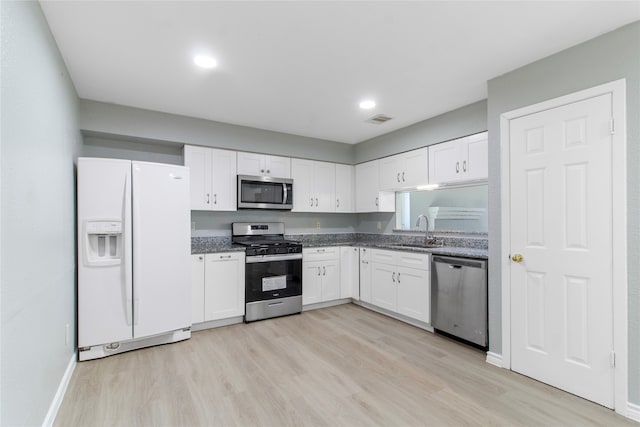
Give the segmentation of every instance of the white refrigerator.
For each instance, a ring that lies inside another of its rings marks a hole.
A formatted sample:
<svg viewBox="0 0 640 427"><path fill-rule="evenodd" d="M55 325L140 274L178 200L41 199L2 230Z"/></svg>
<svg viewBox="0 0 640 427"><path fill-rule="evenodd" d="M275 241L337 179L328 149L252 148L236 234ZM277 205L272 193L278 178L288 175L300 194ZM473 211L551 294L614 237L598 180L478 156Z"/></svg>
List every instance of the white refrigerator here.
<svg viewBox="0 0 640 427"><path fill-rule="evenodd" d="M191 314L190 214L189 168L181 166L124 160L93 158L78 158L77 165L78 284L78 334L79 360L89 360L148 346L168 343L190 338Z"/></svg>

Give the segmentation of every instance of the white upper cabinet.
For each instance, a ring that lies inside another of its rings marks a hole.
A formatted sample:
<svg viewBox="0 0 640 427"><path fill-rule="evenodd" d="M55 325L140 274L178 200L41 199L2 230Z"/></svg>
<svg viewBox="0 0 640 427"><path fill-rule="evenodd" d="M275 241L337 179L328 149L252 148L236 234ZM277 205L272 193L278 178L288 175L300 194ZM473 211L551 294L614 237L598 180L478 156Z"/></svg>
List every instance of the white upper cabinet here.
<svg viewBox="0 0 640 427"><path fill-rule="evenodd" d="M395 194L392 192L381 192L379 181L379 160L369 161L355 166L356 184L355 183L356 193L356 212L395 212Z"/></svg>
<svg viewBox="0 0 640 427"><path fill-rule="evenodd" d="M277 178L291 178L291 159L287 157L275 156L244 152L237 152L237 174L242 175L267 176Z"/></svg>
<svg viewBox="0 0 640 427"><path fill-rule="evenodd" d="M293 198L293 211L300 212L335 212L336 165L332 163L298 159L292 159L292 177L294 181L293 189L294 193Z"/></svg>
<svg viewBox="0 0 640 427"><path fill-rule="evenodd" d="M428 159L429 161L429 184L439 184L463 181L470 181L487 179L488 173L488 139L487 132L481 133L443 143L434 145L428 147L429 151Z"/></svg>
<svg viewBox="0 0 640 427"><path fill-rule="evenodd" d="M379 160L380 164L380 189L386 191L390 191L406 189L428 184L429 177L428 170L428 147L423 148L384 158Z"/></svg>
<svg viewBox="0 0 640 427"><path fill-rule="evenodd" d="M335 212L354 212L354 201L355 187L354 166L339 164L335 164Z"/></svg>
<svg viewBox="0 0 640 427"><path fill-rule="evenodd" d="M191 210L235 211L237 207L236 200L236 152L232 151L184 145L184 165L190 168L190 190Z"/></svg>

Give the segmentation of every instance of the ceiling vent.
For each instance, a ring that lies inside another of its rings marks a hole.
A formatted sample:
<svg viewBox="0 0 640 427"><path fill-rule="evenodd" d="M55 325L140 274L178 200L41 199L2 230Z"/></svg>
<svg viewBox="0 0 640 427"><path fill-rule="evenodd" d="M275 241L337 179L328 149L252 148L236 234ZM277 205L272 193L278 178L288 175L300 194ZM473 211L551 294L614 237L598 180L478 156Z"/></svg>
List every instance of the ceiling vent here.
<svg viewBox="0 0 640 427"><path fill-rule="evenodd" d="M377 124L381 124L386 122L392 119L392 117L387 116L383 114L378 114L366 120L365 121L369 123Z"/></svg>

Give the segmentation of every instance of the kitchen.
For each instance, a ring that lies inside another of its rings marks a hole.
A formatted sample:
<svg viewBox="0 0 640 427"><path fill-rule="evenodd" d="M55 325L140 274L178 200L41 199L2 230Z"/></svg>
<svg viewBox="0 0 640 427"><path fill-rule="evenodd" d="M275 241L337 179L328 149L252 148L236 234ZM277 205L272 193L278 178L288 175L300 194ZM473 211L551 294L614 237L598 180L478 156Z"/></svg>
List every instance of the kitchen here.
<svg viewBox="0 0 640 427"><path fill-rule="evenodd" d="M179 140L189 144L331 162L355 164L489 130L489 307L490 351L501 355L500 268L501 251L499 115L517 108L621 78L627 78L627 145L629 165L638 164L638 123L630 118L638 117L637 78L637 23L629 26L615 25L592 36L597 38L500 77L489 76L487 101L470 102L450 112L355 146L293 136L82 99L78 100L38 4L3 4L3 58L2 115L2 319L2 403L3 424L41 424L73 353L75 256L73 159L82 156L117 157L126 153L131 160L150 160L168 163L181 156L181 148L166 142ZM322 232L378 232L390 233L396 223L393 213L341 214L288 213L284 216L288 234L313 233L319 220ZM631 411L640 403L637 325L639 273L635 264L629 261L629 315L628 400ZM262 213L247 213L239 217L231 213L195 214L196 236L230 234L229 223L265 217ZM628 167L629 259L637 259L638 180L636 168ZM21 28L5 27L7 16L19 20ZM588 59L602 58L600 67L587 67ZM12 39L4 37L4 27L18 31ZM71 331L70 344L65 344L65 324ZM270 213L264 218L277 222L282 216ZM256 148L256 141L263 141L268 150ZM48 356L43 361L42 347ZM548 75L559 74L556 81ZM32 268L37 258L38 269Z"/></svg>

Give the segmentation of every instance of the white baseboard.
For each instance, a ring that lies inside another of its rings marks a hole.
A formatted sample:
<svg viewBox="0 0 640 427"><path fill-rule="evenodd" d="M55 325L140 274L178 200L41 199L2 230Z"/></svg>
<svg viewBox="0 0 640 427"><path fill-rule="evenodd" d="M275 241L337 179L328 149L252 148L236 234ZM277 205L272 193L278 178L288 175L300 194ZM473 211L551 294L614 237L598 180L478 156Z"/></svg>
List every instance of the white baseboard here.
<svg viewBox="0 0 640 427"><path fill-rule="evenodd" d="M637 405L630 402L627 402L627 417L635 421L636 421L640 422L640 405Z"/></svg>
<svg viewBox="0 0 640 427"><path fill-rule="evenodd" d="M503 367L502 360L502 355L495 353L489 351L488 353L487 351L486 362L488 363L501 368Z"/></svg>
<svg viewBox="0 0 640 427"><path fill-rule="evenodd" d="M65 395L66 391L71 379L77 363L77 355L75 351L72 355L68 365L59 385L53 400L50 406L42 425L44 427L51 427L54 422Z"/></svg>

